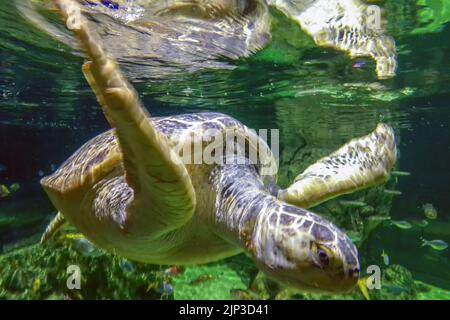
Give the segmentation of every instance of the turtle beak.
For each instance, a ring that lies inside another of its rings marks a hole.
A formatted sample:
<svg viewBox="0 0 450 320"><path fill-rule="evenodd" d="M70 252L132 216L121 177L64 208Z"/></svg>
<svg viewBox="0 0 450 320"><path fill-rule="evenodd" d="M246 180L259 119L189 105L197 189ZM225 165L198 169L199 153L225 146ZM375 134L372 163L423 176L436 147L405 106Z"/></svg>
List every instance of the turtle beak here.
<svg viewBox="0 0 450 320"><path fill-rule="evenodd" d="M345 271L342 268L338 271L333 272L318 268L313 264L306 264L299 268L272 269L262 265L257 266L271 278L289 287L306 292L317 293L349 293L356 285L359 278L359 270Z"/></svg>

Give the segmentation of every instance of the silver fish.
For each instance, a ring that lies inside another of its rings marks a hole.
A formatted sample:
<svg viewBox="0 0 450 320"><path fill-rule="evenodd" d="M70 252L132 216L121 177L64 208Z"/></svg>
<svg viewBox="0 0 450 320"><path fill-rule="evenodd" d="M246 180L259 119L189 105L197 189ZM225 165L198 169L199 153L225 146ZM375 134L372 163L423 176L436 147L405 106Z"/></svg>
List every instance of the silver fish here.
<svg viewBox="0 0 450 320"><path fill-rule="evenodd" d="M448 248L448 244L445 241L441 240L430 240L422 239L422 243L421 247L428 246L429 246L435 250L440 251L442 251Z"/></svg>

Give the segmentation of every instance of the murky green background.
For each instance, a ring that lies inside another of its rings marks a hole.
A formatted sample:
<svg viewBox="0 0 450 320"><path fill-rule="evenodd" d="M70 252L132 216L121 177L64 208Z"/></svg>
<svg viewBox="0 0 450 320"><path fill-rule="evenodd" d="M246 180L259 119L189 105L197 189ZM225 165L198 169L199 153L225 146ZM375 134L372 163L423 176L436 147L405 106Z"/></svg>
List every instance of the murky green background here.
<svg viewBox="0 0 450 320"><path fill-rule="evenodd" d="M398 138L399 156L397 170L411 172L410 176L392 178L384 188L344 197L348 200L365 201L375 209L367 216L357 208L345 208L337 199L315 210L326 215L348 215L334 218L346 231L360 233L371 218L380 216L409 221L424 219L422 204L432 203L439 215L424 228L400 229L385 221L375 227L360 245L363 266L377 264L395 279L399 273L441 289L410 288L412 282L389 285L383 294L373 293L373 297L434 298L448 299L450 287L449 249L438 251L421 245L421 236L429 240L440 239L450 243L450 40L450 2L446 0L391 0L382 2L386 12L389 33L395 38L398 50L398 76L391 80L377 81L371 59L351 59L342 53L317 47L295 24L273 10L273 38L269 46L247 59L223 62L230 69L150 74L144 78L132 62L122 64L152 115L156 116L210 110L230 114L253 128L280 129L280 183L287 184L304 168L351 138L369 133L380 120L394 127ZM255 289L237 294L232 289L247 290L256 271L248 258L241 256L211 265L189 267L180 274L161 280L158 276L164 268L134 265L130 270L117 257L82 257L67 240L54 241L55 249L37 248L35 244L55 210L40 187L39 178L49 174L87 140L109 128L80 70L83 59L73 51L32 26L20 16L13 1L2 1L0 5L0 164L6 168L0 171L0 185L20 184L20 189L0 199L0 257L6 266L0 274L0 298L64 298L64 289L47 269L54 261L78 260L94 268L89 274L97 280L80 295L69 298L160 298L161 290L143 289L141 282L169 282L175 291L162 298L245 298L258 294L263 298L307 298L311 296L288 293L281 294L282 290ZM393 197L383 189L397 189L403 194ZM391 259L388 267L381 256L383 250ZM361 68L352 67L356 61L366 62ZM363 298L358 292L352 298ZM53 256L61 250L61 257Z"/></svg>

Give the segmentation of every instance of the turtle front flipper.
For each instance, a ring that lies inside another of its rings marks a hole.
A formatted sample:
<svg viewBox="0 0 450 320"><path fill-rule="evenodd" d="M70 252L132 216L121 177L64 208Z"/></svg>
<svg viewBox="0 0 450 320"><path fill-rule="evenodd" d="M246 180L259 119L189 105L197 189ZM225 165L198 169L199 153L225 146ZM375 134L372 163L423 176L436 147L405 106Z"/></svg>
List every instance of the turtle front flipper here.
<svg viewBox="0 0 450 320"><path fill-rule="evenodd" d="M83 71L98 100L111 127L115 129L114 133L118 140L123 156L126 182L133 190L134 203L130 204L131 213L126 217L134 227L133 232L140 228L151 226L156 235L164 233L179 227L188 221L192 215L195 207L195 192L186 168L179 157L170 147L166 137L157 130L148 114L141 104L138 95L122 74L116 62L106 54L97 39L96 34L89 29L87 21L82 15L78 4L70 0L54 0L65 19L68 28L73 31L79 40L90 61L83 66ZM144 208L137 212L138 208Z"/></svg>
<svg viewBox="0 0 450 320"><path fill-rule="evenodd" d="M385 124L380 123L374 131L366 136L352 140L330 155L321 159L307 168L303 173L296 177L293 184L286 189L279 192L278 198L295 205L307 208L313 206L342 194L349 193L385 182L389 178L389 173L396 161L396 146L394 133L393 129Z"/></svg>
<svg viewBox="0 0 450 320"><path fill-rule="evenodd" d="M353 57L362 56L371 56L376 62L376 70L378 78L382 79L394 77L397 66L395 41L385 33L380 7L373 5L369 6L358 0L312 0L308 1L292 0L269 0L269 2L289 17L297 21L303 30L312 36L317 45L345 51Z"/></svg>

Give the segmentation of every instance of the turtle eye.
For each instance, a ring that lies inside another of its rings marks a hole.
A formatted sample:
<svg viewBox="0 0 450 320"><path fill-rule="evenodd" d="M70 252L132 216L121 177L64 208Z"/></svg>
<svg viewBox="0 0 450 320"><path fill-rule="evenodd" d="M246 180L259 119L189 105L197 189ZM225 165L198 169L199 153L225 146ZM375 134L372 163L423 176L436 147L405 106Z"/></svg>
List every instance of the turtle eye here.
<svg viewBox="0 0 450 320"><path fill-rule="evenodd" d="M329 257L325 250L319 248L317 252L318 258L322 265L327 266L328 266L329 262Z"/></svg>

